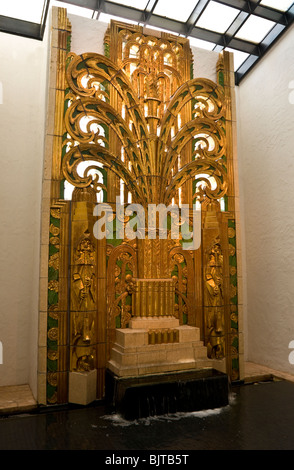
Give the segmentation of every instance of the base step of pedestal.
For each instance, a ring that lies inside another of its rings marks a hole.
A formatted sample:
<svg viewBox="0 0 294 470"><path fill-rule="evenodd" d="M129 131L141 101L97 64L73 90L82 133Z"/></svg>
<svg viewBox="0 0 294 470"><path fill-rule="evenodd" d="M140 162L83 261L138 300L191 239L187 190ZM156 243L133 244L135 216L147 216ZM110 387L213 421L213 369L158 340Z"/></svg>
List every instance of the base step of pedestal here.
<svg viewBox="0 0 294 470"><path fill-rule="evenodd" d="M198 328L185 325L176 327L177 333L177 342L162 342L159 344L150 344L150 329L136 328L116 329L116 341L112 349L108 367L112 372L118 376L124 377L137 376L149 374L205 368L206 367L212 367L212 361L207 358L207 352L206 348L200 340L200 333ZM171 336L166 335L167 339Z"/></svg>
<svg viewBox="0 0 294 470"><path fill-rule="evenodd" d="M108 368L116 375L120 377L137 377L145 375L159 374L169 372L175 372L191 370L199 370L211 367L212 363L210 359L199 359L198 361L194 360L189 361L168 362L160 364L148 363L144 365L140 364L136 367L137 366L123 366L111 360L107 364Z"/></svg>

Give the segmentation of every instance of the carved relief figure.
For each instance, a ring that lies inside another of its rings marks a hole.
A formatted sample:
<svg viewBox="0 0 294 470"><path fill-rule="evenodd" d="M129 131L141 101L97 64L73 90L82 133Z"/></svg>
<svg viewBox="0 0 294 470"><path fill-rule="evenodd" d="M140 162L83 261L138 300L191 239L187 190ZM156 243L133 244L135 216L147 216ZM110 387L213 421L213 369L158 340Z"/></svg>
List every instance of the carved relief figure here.
<svg viewBox="0 0 294 470"><path fill-rule="evenodd" d="M209 255L209 259L206 271L206 286L208 294L207 298L208 300L208 305L214 307L219 306L223 304L223 275L222 270L223 258L221 252L220 246L217 242L213 247Z"/></svg>
<svg viewBox="0 0 294 470"><path fill-rule="evenodd" d="M74 254L73 285L73 290L74 296L72 296L73 308L75 312L73 318L72 332L74 348L73 347L72 368L75 370L90 370L94 368L94 361L95 355L93 345L92 347L95 334L95 314L96 298L95 285L96 281L95 270L95 251L94 246L87 233L78 245Z"/></svg>
<svg viewBox="0 0 294 470"><path fill-rule="evenodd" d="M208 256L208 262L206 267L205 282L205 294L207 309L206 324L208 335L208 341L207 345L208 353L208 357L220 359L220 358L224 357L224 313L223 290L223 257L220 245L217 240L211 249Z"/></svg>
<svg viewBox="0 0 294 470"><path fill-rule="evenodd" d="M75 270L73 274L74 288L77 298L78 305L78 310L84 311L93 310L95 307L95 266L94 247L91 241L87 236L80 241L75 253Z"/></svg>

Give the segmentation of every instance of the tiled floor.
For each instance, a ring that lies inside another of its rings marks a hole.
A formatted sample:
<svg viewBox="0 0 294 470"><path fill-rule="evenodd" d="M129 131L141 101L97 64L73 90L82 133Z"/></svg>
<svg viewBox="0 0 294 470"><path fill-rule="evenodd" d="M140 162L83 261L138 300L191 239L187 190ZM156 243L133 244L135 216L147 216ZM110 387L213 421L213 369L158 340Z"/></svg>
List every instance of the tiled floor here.
<svg viewBox="0 0 294 470"><path fill-rule="evenodd" d="M37 405L36 401L33 396L29 385L19 385L17 386L8 386L0 387L0 413L8 413L23 412L35 409Z"/></svg>
<svg viewBox="0 0 294 470"><path fill-rule="evenodd" d="M265 380L268 378L278 377L276 378L287 380L294 383L294 376L283 372L271 369L267 367L249 362L245 362L245 377L244 379L245 383L258 381L261 380Z"/></svg>
<svg viewBox="0 0 294 470"><path fill-rule="evenodd" d="M28 385L20 385L18 386L8 386L0 387L0 414L10 414L18 412L20 413L29 411L37 408L37 404ZM253 363L247 362L245 365L245 383L266 380L275 377L284 379L289 381L294 382L294 376L289 375L282 372L276 371Z"/></svg>

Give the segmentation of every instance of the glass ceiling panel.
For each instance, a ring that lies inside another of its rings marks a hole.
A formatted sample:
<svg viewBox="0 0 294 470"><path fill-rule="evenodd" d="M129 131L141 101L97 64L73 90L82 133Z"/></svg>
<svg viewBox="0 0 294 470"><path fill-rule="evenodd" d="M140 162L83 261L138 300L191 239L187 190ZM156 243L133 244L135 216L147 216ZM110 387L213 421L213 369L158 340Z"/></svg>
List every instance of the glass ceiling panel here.
<svg viewBox="0 0 294 470"><path fill-rule="evenodd" d="M154 25L146 24L146 28L148 28L148 29L162 32L171 34L176 36L180 36L177 32L165 29L166 28L161 28L153 26Z"/></svg>
<svg viewBox="0 0 294 470"><path fill-rule="evenodd" d="M293 2L292 0L262 0L260 4L264 6L267 6L277 10L285 12L286 11L292 6Z"/></svg>
<svg viewBox="0 0 294 470"><path fill-rule="evenodd" d="M50 3L51 6L55 6L59 7L66 8L68 13L71 14L79 16L88 18L92 18L94 11L94 10L83 7L81 7L70 4L63 2L62 3L57 0L51 0Z"/></svg>
<svg viewBox="0 0 294 470"><path fill-rule="evenodd" d="M108 23L112 20L119 21L125 23L134 24L138 24L138 22L132 21L132 20L116 16L103 13L100 13L99 18L98 16L98 21L105 22L103 23Z"/></svg>
<svg viewBox="0 0 294 470"><path fill-rule="evenodd" d="M225 48L226 51L231 52L234 54L234 71L236 71L243 63L249 56L249 54L242 51L239 51L235 49L229 48Z"/></svg>
<svg viewBox="0 0 294 470"><path fill-rule="evenodd" d="M276 23L266 19L253 15L251 15L245 22L236 35L236 38L242 39L251 42L256 43L260 43L268 33L275 25Z"/></svg>
<svg viewBox="0 0 294 470"><path fill-rule="evenodd" d="M225 33L234 20L236 18L240 11L234 8L212 1L211 0L195 26L206 29L220 33Z"/></svg>
<svg viewBox="0 0 294 470"><path fill-rule="evenodd" d="M180 2L177 0L159 0L153 12L156 15L173 19L176 19L177 21L186 22L191 14L193 10L197 5L199 1L195 0L187 0Z"/></svg>
<svg viewBox="0 0 294 470"><path fill-rule="evenodd" d="M109 0L110 2L120 4L125 6L129 6L140 10L144 10L146 7L148 3L148 0Z"/></svg>
<svg viewBox="0 0 294 470"><path fill-rule="evenodd" d="M211 52L216 45L216 44L206 41L202 40L192 37L188 37L191 46L197 47L202 49L211 50Z"/></svg>
<svg viewBox="0 0 294 470"><path fill-rule="evenodd" d="M39 24L41 23L44 4L44 0L14 0L6 1L2 0L0 6L0 15L18 19L35 23Z"/></svg>

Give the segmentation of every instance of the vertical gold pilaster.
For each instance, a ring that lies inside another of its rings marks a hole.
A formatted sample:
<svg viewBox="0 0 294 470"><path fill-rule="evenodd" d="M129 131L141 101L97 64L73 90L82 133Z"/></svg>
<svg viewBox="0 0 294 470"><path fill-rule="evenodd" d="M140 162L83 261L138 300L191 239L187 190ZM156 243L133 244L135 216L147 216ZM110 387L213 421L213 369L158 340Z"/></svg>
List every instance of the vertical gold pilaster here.
<svg viewBox="0 0 294 470"><path fill-rule="evenodd" d="M71 29L64 9L52 8L52 25L50 39L49 76L47 120L45 143L43 182L42 208L41 247L42 264L46 253L47 259L47 275L41 265L40 294L40 332L38 378L38 400L39 404L54 403L63 403L67 401L67 372L68 368L67 331L67 300L68 242L68 204L60 200L60 178L62 138L64 130L63 116L65 81L65 59L67 52L67 44ZM44 337L45 330L47 338L46 344L40 339ZM52 229L57 236L53 236Z"/></svg>
<svg viewBox="0 0 294 470"><path fill-rule="evenodd" d="M106 240L104 237L102 240L98 240L97 245L97 300L98 298L97 307L97 351L96 353L97 361L96 365L97 369L97 399L103 399L104 397L106 359L107 357L107 328L106 330L107 321L106 317L107 313L107 294L106 296L107 288L106 255Z"/></svg>
<svg viewBox="0 0 294 470"><path fill-rule="evenodd" d="M66 9L62 8L58 8L58 17L56 42L53 46L56 57L56 66L55 105L54 119L53 142L52 167L51 190L51 196L53 200L60 197L60 185L63 178L61 167L61 157L62 153L63 137L65 133L64 114L65 91L67 86L65 77L66 65L66 58L69 51L68 48L68 43L71 32L71 26L67 16Z"/></svg>
<svg viewBox="0 0 294 470"><path fill-rule="evenodd" d="M96 348L97 342L97 306L98 302L97 295L97 241L93 236L93 210L95 202L80 201L72 201L71 226L71 258L70 283L71 287L70 294L70 370L82 372L92 370L97 368Z"/></svg>
<svg viewBox="0 0 294 470"><path fill-rule="evenodd" d="M68 265L69 261L68 257L69 241L68 237L69 231L69 204L61 201L51 206L50 214L49 245L48 276L48 320L47 343L47 403L53 404L67 402L68 344Z"/></svg>

